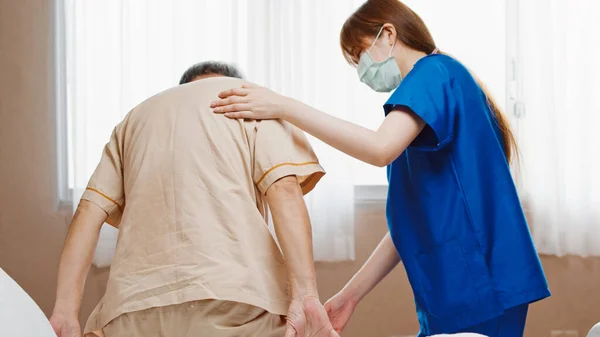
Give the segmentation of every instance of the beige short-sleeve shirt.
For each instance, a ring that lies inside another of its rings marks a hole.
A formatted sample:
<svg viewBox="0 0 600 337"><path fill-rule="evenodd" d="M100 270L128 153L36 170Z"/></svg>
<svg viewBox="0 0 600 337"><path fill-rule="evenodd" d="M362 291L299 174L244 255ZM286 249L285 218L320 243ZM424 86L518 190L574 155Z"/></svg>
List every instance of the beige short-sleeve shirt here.
<svg viewBox="0 0 600 337"><path fill-rule="evenodd" d="M97 331L121 314L149 308L205 299L214 299L247 303L281 315L286 314L288 302L285 263L275 240L267 226L265 218L267 212L263 197L270 185L284 176L296 175L305 194L312 189L324 173L304 134L289 124L278 120L262 121L231 120L213 113L209 106L220 91L243 85L243 80L221 77L202 80L170 89L152 97L133 109L115 129L82 198L98 205L109 214L107 222L119 229L119 237L105 295L88 320L85 332Z"/></svg>

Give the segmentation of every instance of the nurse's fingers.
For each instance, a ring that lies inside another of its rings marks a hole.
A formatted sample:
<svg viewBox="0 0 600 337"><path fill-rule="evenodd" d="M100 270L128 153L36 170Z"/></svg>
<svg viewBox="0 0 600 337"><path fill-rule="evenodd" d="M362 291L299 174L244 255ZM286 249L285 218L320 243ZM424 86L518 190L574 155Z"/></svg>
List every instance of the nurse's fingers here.
<svg viewBox="0 0 600 337"><path fill-rule="evenodd" d="M247 97L237 96L231 96L226 98L217 100L212 102L210 106L212 108L213 108L230 105L233 104L248 103L248 99Z"/></svg>
<svg viewBox="0 0 600 337"><path fill-rule="evenodd" d="M233 103L235 104L230 104L213 108L213 112L218 113L238 112L243 111L247 111L251 109L250 104L246 103Z"/></svg>
<svg viewBox="0 0 600 337"><path fill-rule="evenodd" d="M231 119L256 119L256 117L252 111L241 111L239 112L235 112L225 113L224 116Z"/></svg>
<svg viewBox="0 0 600 337"><path fill-rule="evenodd" d="M218 97L221 98L226 98L233 95L240 96L245 96L250 92L249 88L241 87L243 88L235 88L223 91L219 93Z"/></svg>
<svg viewBox="0 0 600 337"><path fill-rule="evenodd" d="M246 84L242 85L242 88L261 88L261 86L251 83Z"/></svg>

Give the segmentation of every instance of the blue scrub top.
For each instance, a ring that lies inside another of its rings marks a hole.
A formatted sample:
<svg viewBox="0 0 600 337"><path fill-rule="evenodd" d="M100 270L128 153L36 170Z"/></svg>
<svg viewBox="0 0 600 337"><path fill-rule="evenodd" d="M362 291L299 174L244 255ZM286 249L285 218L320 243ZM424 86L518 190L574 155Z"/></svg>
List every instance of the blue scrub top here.
<svg viewBox="0 0 600 337"><path fill-rule="evenodd" d="M406 107L420 117L428 124L404 153L387 167L389 186L387 208L387 220L392 238L406 269L413 291L422 332L426 334L451 333L468 328L503 314L504 310L550 296L547 282L534 246L502 146L502 136L496 120L487 103L485 94L465 67L450 57L443 55L429 55L419 61L391 96L384 107L386 115L396 107Z"/></svg>

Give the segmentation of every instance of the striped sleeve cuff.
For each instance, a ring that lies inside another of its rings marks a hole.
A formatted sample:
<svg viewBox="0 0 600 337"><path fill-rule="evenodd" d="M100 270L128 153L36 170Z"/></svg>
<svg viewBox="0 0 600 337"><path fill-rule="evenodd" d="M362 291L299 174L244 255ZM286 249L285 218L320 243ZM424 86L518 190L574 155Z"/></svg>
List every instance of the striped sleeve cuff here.
<svg viewBox="0 0 600 337"><path fill-rule="evenodd" d="M324 175L325 171L318 162L308 162L304 163L284 163L274 166L265 172L256 183L259 190L264 194L266 194L267 189L276 181L286 176L296 176L304 194L306 194L310 192Z"/></svg>

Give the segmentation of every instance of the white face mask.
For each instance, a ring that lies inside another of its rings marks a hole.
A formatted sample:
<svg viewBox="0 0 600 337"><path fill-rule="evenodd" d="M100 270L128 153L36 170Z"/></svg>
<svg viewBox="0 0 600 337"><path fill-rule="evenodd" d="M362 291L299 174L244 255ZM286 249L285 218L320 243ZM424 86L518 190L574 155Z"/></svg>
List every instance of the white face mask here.
<svg viewBox="0 0 600 337"><path fill-rule="evenodd" d="M394 58L391 54L395 45L395 41L394 41L387 59L381 62L375 62L371 57L370 52L381 33L384 27L382 26L373 43L369 49L362 55L357 66L357 70L359 75L360 81L366 84L374 90L378 92L389 92L398 87L402 80L402 74Z"/></svg>

